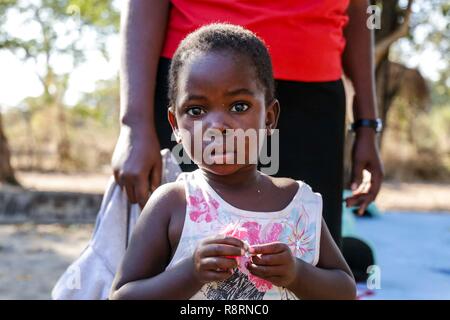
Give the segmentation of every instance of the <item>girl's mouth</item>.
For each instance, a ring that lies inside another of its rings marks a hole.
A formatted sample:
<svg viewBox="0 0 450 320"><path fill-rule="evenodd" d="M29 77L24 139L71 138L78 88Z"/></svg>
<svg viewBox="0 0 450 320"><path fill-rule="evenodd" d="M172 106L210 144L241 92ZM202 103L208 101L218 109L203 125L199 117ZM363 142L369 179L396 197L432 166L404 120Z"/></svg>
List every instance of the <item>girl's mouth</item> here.
<svg viewBox="0 0 450 320"><path fill-rule="evenodd" d="M235 153L233 152L218 152L212 151L211 154L210 159L211 159L213 163L220 164L234 164L235 160Z"/></svg>

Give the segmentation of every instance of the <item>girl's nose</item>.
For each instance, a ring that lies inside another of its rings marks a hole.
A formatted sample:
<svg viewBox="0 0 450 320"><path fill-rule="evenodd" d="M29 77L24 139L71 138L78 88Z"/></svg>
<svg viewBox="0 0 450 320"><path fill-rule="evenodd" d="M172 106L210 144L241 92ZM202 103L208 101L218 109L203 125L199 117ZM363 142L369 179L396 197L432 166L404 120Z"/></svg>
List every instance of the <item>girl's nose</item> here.
<svg viewBox="0 0 450 320"><path fill-rule="evenodd" d="M228 118L223 112L217 112L213 113L210 113L210 114L207 121L206 128L204 128L210 130L212 129L217 130L224 134L225 134L227 129L231 129L232 127Z"/></svg>

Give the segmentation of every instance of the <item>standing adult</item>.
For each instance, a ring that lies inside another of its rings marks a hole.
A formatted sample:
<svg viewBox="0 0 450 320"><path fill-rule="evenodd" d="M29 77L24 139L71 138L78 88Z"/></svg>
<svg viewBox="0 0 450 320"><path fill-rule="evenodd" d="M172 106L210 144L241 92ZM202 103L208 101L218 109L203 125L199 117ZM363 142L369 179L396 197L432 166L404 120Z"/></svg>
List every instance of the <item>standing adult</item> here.
<svg viewBox="0 0 450 320"><path fill-rule="evenodd" d="M344 71L352 81L355 91L353 114L356 120L355 139L352 155L352 189L357 189L361 185L363 168L371 172L371 186L367 193L358 192L348 200L348 205L358 205L361 213L374 200L380 188L382 177L382 167L376 143L376 132L377 116L375 99L372 31L366 27L368 0L263 0L257 1L215 0L128 0L122 18L121 109L121 129L113 157L113 169L117 182L124 187L131 202L144 205L150 192L159 186L161 177L160 148L173 148L176 142L171 141L171 128L167 120L167 76L171 58L180 41L189 33L202 25L214 22L226 22L241 25L253 31L266 42L271 55L276 83L276 94L281 106L281 111L278 126L280 137L280 168L277 175L305 181L323 195L323 216L336 243L341 244L341 221L343 178L343 160L345 121L345 94L341 78Z"/></svg>

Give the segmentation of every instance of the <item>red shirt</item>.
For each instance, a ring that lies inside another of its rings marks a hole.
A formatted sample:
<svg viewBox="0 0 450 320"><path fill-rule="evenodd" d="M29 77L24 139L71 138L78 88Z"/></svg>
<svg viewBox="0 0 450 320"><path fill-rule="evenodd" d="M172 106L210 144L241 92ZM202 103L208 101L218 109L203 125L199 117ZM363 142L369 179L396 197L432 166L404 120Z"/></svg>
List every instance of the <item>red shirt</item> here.
<svg viewBox="0 0 450 320"><path fill-rule="evenodd" d="M345 39L343 35L343 28L348 20L346 13L349 0L172 0L169 20L165 43L161 56L171 58L181 40L189 33L201 26L214 22L226 22L243 26L251 30L264 40L269 49L271 56L276 79L299 81L331 81L339 79L342 73L341 56L345 46Z"/></svg>

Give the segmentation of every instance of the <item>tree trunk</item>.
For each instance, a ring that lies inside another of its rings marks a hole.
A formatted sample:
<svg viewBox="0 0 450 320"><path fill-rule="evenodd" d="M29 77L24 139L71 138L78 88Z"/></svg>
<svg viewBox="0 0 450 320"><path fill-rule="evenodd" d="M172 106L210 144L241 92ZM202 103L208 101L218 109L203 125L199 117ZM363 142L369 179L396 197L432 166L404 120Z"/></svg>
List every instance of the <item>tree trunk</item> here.
<svg viewBox="0 0 450 320"><path fill-rule="evenodd" d="M15 177L13 169L10 163L10 153L6 137L3 130L2 116L0 112L0 182L5 182L9 184L18 185L18 182Z"/></svg>

